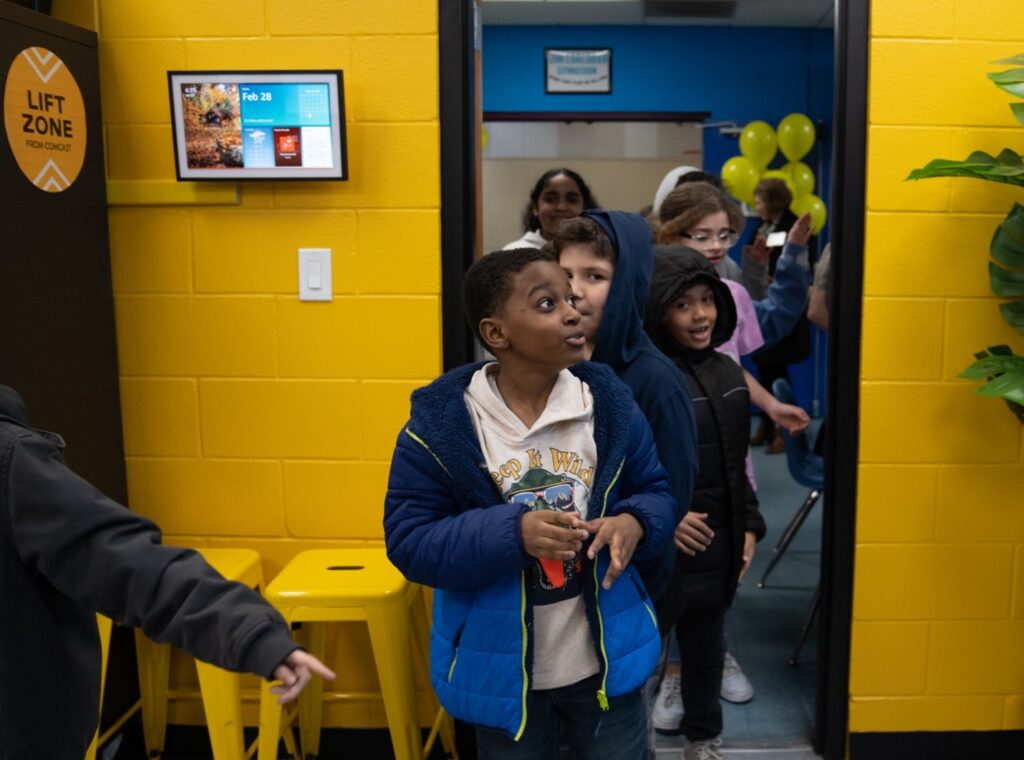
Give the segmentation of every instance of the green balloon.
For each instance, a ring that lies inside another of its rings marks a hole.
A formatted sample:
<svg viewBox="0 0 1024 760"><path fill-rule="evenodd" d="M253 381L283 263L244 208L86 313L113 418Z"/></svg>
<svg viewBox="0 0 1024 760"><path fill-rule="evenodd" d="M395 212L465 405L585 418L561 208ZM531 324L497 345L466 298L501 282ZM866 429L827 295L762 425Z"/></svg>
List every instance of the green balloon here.
<svg viewBox="0 0 1024 760"><path fill-rule="evenodd" d="M777 149L777 138L774 129L767 123L763 121L754 121L747 124L744 128L739 139L740 152L745 157L751 160L759 170L763 170L775 156Z"/></svg>
<svg viewBox="0 0 1024 760"><path fill-rule="evenodd" d="M779 148L789 161L794 162L798 161L806 155L813 146L815 139L815 129L813 124L807 116L797 113L792 113L783 118L779 123L777 132Z"/></svg>
<svg viewBox="0 0 1024 760"><path fill-rule="evenodd" d="M721 171L721 175L724 185L734 197L748 204L754 204L753 192L759 179L760 173L757 167L749 158L742 156L734 156L725 162Z"/></svg>
<svg viewBox="0 0 1024 760"><path fill-rule="evenodd" d="M797 161L788 163L781 168L785 172L790 176L794 190L794 196L803 196L814 192L815 178L813 171L805 163Z"/></svg>

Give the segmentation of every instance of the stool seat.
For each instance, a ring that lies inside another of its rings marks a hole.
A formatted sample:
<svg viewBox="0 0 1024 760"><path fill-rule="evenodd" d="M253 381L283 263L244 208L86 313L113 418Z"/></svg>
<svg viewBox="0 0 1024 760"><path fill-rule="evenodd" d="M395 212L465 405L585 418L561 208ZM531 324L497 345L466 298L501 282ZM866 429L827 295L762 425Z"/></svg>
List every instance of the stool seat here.
<svg viewBox="0 0 1024 760"><path fill-rule="evenodd" d="M199 552L207 562L223 576L227 579L237 581L253 589L258 589L263 583L262 572L259 554L255 550L245 549L219 548L202 548Z"/></svg>
<svg viewBox="0 0 1024 760"><path fill-rule="evenodd" d="M422 676L428 681L427 611L422 587L409 582L389 561L384 548L365 548L309 550L296 555L266 589L266 597L290 624L301 623L304 642L312 654L323 660L326 646L325 623L344 621L366 621L396 760L417 760L424 757L438 734L449 753L454 756L454 725L438 704L436 718L424 752L419 726L413 664L414 649L420 660ZM302 755L317 756L322 718L323 682L315 677L299 697L299 717ZM281 728L281 709L267 687L261 695L259 760L275 759Z"/></svg>

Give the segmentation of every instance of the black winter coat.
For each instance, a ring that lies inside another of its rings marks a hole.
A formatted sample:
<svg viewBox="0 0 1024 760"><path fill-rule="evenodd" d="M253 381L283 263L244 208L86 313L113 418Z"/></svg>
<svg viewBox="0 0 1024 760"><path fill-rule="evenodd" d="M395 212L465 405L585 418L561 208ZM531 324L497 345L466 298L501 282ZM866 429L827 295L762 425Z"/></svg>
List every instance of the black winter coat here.
<svg viewBox="0 0 1024 760"><path fill-rule="evenodd" d="M746 475L744 462L748 446L750 397L741 369L731 358L713 349L729 339L736 326L736 308L730 293L703 254L681 246L655 248L654 275L644 324L654 343L679 366L687 380L693 400L697 424L700 467L690 510L709 514L707 522L716 534L707 550L693 557L677 552L674 605L665 605L676 613L697 607L728 606L735 592L742 561L745 532L752 531L760 541L766 529L759 511L757 499ZM666 330L663 317L680 292L700 282L712 287L718 313L709 348L700 351L681 347Z"/></svg>
<svg viewBox="0 0 1024 760"><path fill-rule="evenodd" d="M81 760L96 729L99 713L100 651L95 611L142 630L154 640L170 643L226 669L269 675L296 647L283 620L256 592L238 583L228 583L193 550L163 546L158 526L109 499L65 467L61 437L30 428L21 400L13 390L0 384L0 757L4 760Z"/></svg>

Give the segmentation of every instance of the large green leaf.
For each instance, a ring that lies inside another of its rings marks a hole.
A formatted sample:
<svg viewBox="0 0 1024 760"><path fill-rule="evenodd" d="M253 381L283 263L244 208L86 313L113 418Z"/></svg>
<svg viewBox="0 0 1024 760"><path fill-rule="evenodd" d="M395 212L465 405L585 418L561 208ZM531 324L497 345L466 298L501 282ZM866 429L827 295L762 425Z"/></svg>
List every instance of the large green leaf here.
<svg viewBox="0 0 1024 760"><path fill-rule="evenodd" d="M999 309L1004 319L1015 329L1019 332L1024 333L1024 301L1014 301L1006 303L1000 304Z"/></svg>
<svg viewBox="0 0 1024 760"><path fill-rule="evenodd" d="M1020 207L1016 207L996 229L990 244L990 255L998 262L1008 267L1024 269L1024 216L1016 212Z"/></svg>
<svg viewBox="0 0 1024 760"><path fill-rule="evenodd" d="M989 262L990 285L993 292L997 295L1007 297L1024 297L1024 271L1013 271L999 266L993 262Z"/></svg>
<svg viewBox="0 0 1024 760"><path fill-rule="evenodd" d="M1005 398L1019 418L1021 415L1019 405L1024 404L1024 357L1014 355L1007 345L990 347L988 351L977 354L978 360L958 375L969 380L988 380L984 385L975 390L980 395Z"/></svg>
<svg viewBox="0 0 1024 760"><path fill-rule="evenodd" d="M996 84L1007 84L1024 83L1024 68L1015 68L1000 72L987 73L987 77Z"/></svg>
<svg viewBox="0 0 1024 760"><path fill-rule="evenodd" d="M1013 56L991 62L995 64L1020 65L1024 65L1024 53Z"/></svg>
<svg viewBox="0 0 1024 760"><path fill-rule="evenodd" d="M1010 83L997 83L995 84L1001 89L1015 96L1015 97L1024 98L1024 82Z"/></svg>
<svg viewBox="0 0 1024 760"><path fill-rule="evenodd" d="M1011 103L1010 107L1014 115L1021 124L1024 124L1024 103Z"/></svg>
<svg viewBox="0 0 1024 760"><path fill-rule="evenodd" d="M1005 149L996 157L980 151L973 152L966 160L960 161L945 159L935 159L922 168L912 170L906 180L917 180L936 177L965 177L1024 186L1024 163L1019 154L1009 149Z"/></svg>

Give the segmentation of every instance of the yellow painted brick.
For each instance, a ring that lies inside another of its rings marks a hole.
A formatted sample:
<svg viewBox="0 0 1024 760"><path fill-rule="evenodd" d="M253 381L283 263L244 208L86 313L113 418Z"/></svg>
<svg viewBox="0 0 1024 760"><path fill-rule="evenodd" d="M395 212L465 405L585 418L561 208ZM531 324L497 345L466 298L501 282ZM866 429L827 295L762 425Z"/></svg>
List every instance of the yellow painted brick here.
<svg viewBox="0 0 1024 760"><path fill-rule="evenodd" d="M967 3L959 2L954 12L956 38L986 40L1000 39L1011 40L1018 43L1008 55L1016 54L1024 44L1024 32L1016 21L1019 7L1013 0L971 0Z"/></svg>
<svg viewBox="0 0 1024 760"><path fill-rule="evenodd" d="M863 309L863 343L861 376L865 379L896 380L920 380L939 379L942 372L942 356L945 303L940 300L874 298L865 298Z"/></svg>
<svg viewBox="0 0 1024 760"><path fill-rule="evenodd" d="M1024 497L1024 467L1019 465L1003 466L969 466L946 466L939 471L939 483L935 522L935 537L937 541L958 541L969 535L970 541L1011 542L1024 543Z"/></svg>
<svg viewBox="0 0 1024 760"><path fill-rule="evenodd" d="M204 455L216 457L292 458L355 458L360 455L361 429L358 385L352 382L244 380L206 380L200 382L200 418Z"/></svg>
<svg viewBox="0 0 1024 760"><path fill-rule="evenodd" d="M1024 677L1024 621L937 621L932 624L930 636L928 686L928 693L938 695L1010 695L1019 693ZM1001 724L1002 713L1000 709L999 714Z"/></svg>
<svg viewBox="0 0 1024 760"><path fill-rule="evenodd" d="M849 727L850 732L963 731L997 730L1001 727L1003 711L1003 699L999 697L971 697L927 698L923 697L869 698L858 697L850 700Z"/></svg>
<svg viewBox="0 0 1024 760"><path fill-rule="evenodd" d="M195 380L181 379L123 378L120 383L122 416L125 452L127 456L197 456L199 452L198 400Z"/></svg>
<svg viewBox="0 0 1024 760"><path fill-rule="evenodd" d="M104 37L182 37L207 36L215 31L216 36L250 36L264 34L264 10L262 0L233 0L229 3L213 4L200 0L178 0L172 3L138 3L131 0L103 0L100 4L100 24Z"/></svg>
<svg viewBox="0 0 1024 760"><path fill-rule="evenodd" d="M119 180L174 180L176 176L174 164L174 152L170 126L164 125L111 124L107 125L107 162L109 178Z"/></svg>
<svg viewBox="0 0 1024 760"><path fill-rule="evenodd" d="M938 477L936 467L860 465L859 470L857 496L857 542L862 543L920 542L932 539Z"/></svg>
<svg viewBox="0 0 1024 760"><path fill-rule="evenodd" d="M274 204L273 182L253 182L243 182L239 184L240 206L244 209L249 210L258 208L263 209L273 208Z"/></svg>
<svg viewBox="0 0 1024 760"><path fill-rule="evenodd" d="M952 211L973 212L988 212L999 214L998 222L1008 213L1014 202L1021 200L1019 188L1011 185L968 179L952 180L951 207ZM954 129L953 134L953 144L951 158L963 159L977 149L996 155L1004 149L1009 148L1019 153L1024 153L1024 131L1016 119L1011 117L1012 127L997 129L972 128L968 129ZM1011 96L1001 93L1003 105L1010 114L1009 101L1017 102ZM983 249L988 251L988 240Z"/></svg>
<svg viewBox="0 0 1024 760"><path fill-rule="evenodd" d="M1007 95L993 85L985 75L991 69L989 61L1019 52L1005 44L961 41L875 40L871 46L869 120L872 124L1012 126L1018 124L1007 105Z"/></svg>
<svg viewBox="0 0 1024 760"><path fill-rule="evenodd" d="M1010 606L1012 551L1009 546L969 544L869 544L858 546L855 564L854 617L858 620L914 620L995 618L1008 616Z"/></svg>
<svg viewBox="0 0 1024 760"><path fill-rule="evenodd" d="M167 71L185 69L185 46L183 40L108 40L105 32L99 47L101 86L101 101L104 124L169 124L170 118L167 90Z"/></svg>
<svg viewBox="0 0 1024 760"><path fill-rule="evenodd" d="M50 13L53 18L96 32L93 9L94 1L82 2L82 0L53 0Z"/></svg>
<svg viewBox="0 0 1024 760"><path fill-rule="evenodd" d="M168 533L197 533L205 535L244 536L282 536L285 532L281 469L279 462L261 461L194 459L129 459L127 463L128 484L132 508L157 522Z"/></svg>
<svg viewBox="0 0 1024 760"><path fill-rule="evenodd" d="M1002 729L1006 730L1019 730L1024 729L1024 695L1015 695L1006 698L1004 706L1004 716Z"/></svg>
<svg viewBox="0 0 1024 760"><path fill-rule="evenodd" d="M884 213L872 212L866 216L864 292L866 296L933 296L952 297L989 296L991 291L987 272L988 247L995 228L1005 215L975 215Z"/></svg>
<svg viewBox="0 0 1024 760"><path fill-rule="evenodd" d="M440 292L440 218L436 211L360 211L357 216L357 241L359 280L359 291L363 293L398 294L436 294Z"/></svg>
<svg viewBox="0 0 1024 760"><path fill-rule="evenodd" d="M410 412L410 397L413 390L425 384L425 382L363 382L361 386L361 408L363 416L364 456L371 459L390 461L396 441L404 424L408 421Z"/></svg>
<svg viewBox="0 0 1024 760"><path fill-rule="evenodd" d="M350 99L352 117L359 121L425 121L438 119L438 40L431 36L389 36L356 37L353 46L351 77L346 79L346 89ZM395 93L410 93L411 97L395 97Z"/></svg>
<svg viewBox="0 0 1024 760"><path fill-rule="evenodd" d="M189 212L176 209L110 207L108 215L112 274L114 293L186 293L191 289L192 271L191 242L191 217Z"/></svg>
<svg viewBox="0 0 1024 760"><path fill-rule="evenodd" d="M1001 402L977 396L966 381L945 384L907 383L862 383L860 418L861 422L860 459L861 463L969 463L973 462L1006 463L1019 461L1019 425Z"/></svg>
<svg viewBox="0 0 1024 760"><path fill-rule="evenodd" d="M878 696L920 694L924 692L926 679L926 660L928 648L928 623L880 623L854 622L852 629L850 664L850 694L854 696Z"/></svg>
<svg viewBox="0 0 1024 760"><path fill-rule="evenodd" d="M316 211L243 211L218 209L198 211L194 215L196 288L198 292L221 293L279 293L298 294L298 268L297 249L303 247L330 248L332 253L333 292L353 292L356 282L355 259L355 216L350 212L320 210Z"/></svg>
<svg viewBox="0 0 1024 760"><path fill-rule="evenodd" d="M904 181L912 169L922 167L935 157L947 157L951 155L952 138L951 129L945 128L892 127L873 126L869 129L866 197L868 210L943 211L948 209L951 180L942 178L906 183Z"/></svg>
<svg viewBox="0 0 1024 760"><path fill-rule="evenodd" d="M346 182L279 183L275 185L276 206L292 208L438 208L440 195L439 150L439 132L437 123L417 124L375 124L350 124L348 131L348 153L350 164L350 179ZM351 114L358 120L360 114Z"/></svg>
<svg viewBox="0 0 1024 760"><path fill-rule="evenodd" d="M163 375L178 376L195 374L194 354L189 312L189 298L184 296L122 295L115 298L115 312L120 373L124 376L141 375Z"/></svg>
<svg viewBox="0 0 1024 760"><path fill-rule="evenodd" d="M1008 344L1018 353L1024 352L1024 338L1004 320L998 308L999 300L994 297L981 300L951 300L947 304L945 347L945 377L952 379L975 361L974 354L992 345Z"/></svg>
<svg viewBox="0 0 1024 760"><path fill-rule="evenodd" d="M437 3L430 0L379 0L371 3L364 0L305 0L300 5L288 0L268 0L266 9L270 35L376 34L436 33L438 28Z"/></svg>
<svg viewBox="0 0 1024 760"><path fill-rule="evenodd" d="M289 535L298 537L321 538L358 538L383 539L383 505L389 471L388 464L381 462L284 462L285 509Z"/></svg>
<svg viewBox="0 0 1024 760"><path fill-rule="evenodd" d="M440 324L439 305L437 297L393 298L363 298L343 297L328 303L307 303L283 298L278 305L281 376L289 377L360 378L428 378L440 373Z"/></svg>
<svg viewBox="0 0 1024 760"><path fill-rule="evenodd" d="M872 2L870 23L872 37L943 38L953 37L955 0L927 0L923 2Z"/></svg>
<svg viewBox="0 0 1024 760"><path fill-rule="evenodd" d="M302 37L288 37L232 39L188 39L186 45L186 55L189 69L206 70L223 68L225 61L231 61L231 67L241 69L265 69L268 61L287 62L288 68L305 69L342 69L348 78L351 62L351 44L349 38L340 36Z"/></svg>
<svg viewBox="0 0 1024 760"><path fill-rule="evenodd" d="M196 374L210 376L271 376L277 373L276 323L274 298L268 297L201 297L193 299L191 305Z"/></svg>
<svg viewBox="0 0 1024 760"><path fill-rule="evenodd" d="M1013 580L1013 607L1012 612L1015 619L1024 619L1024 546L1018 546L1015 552Z"/></svg>

